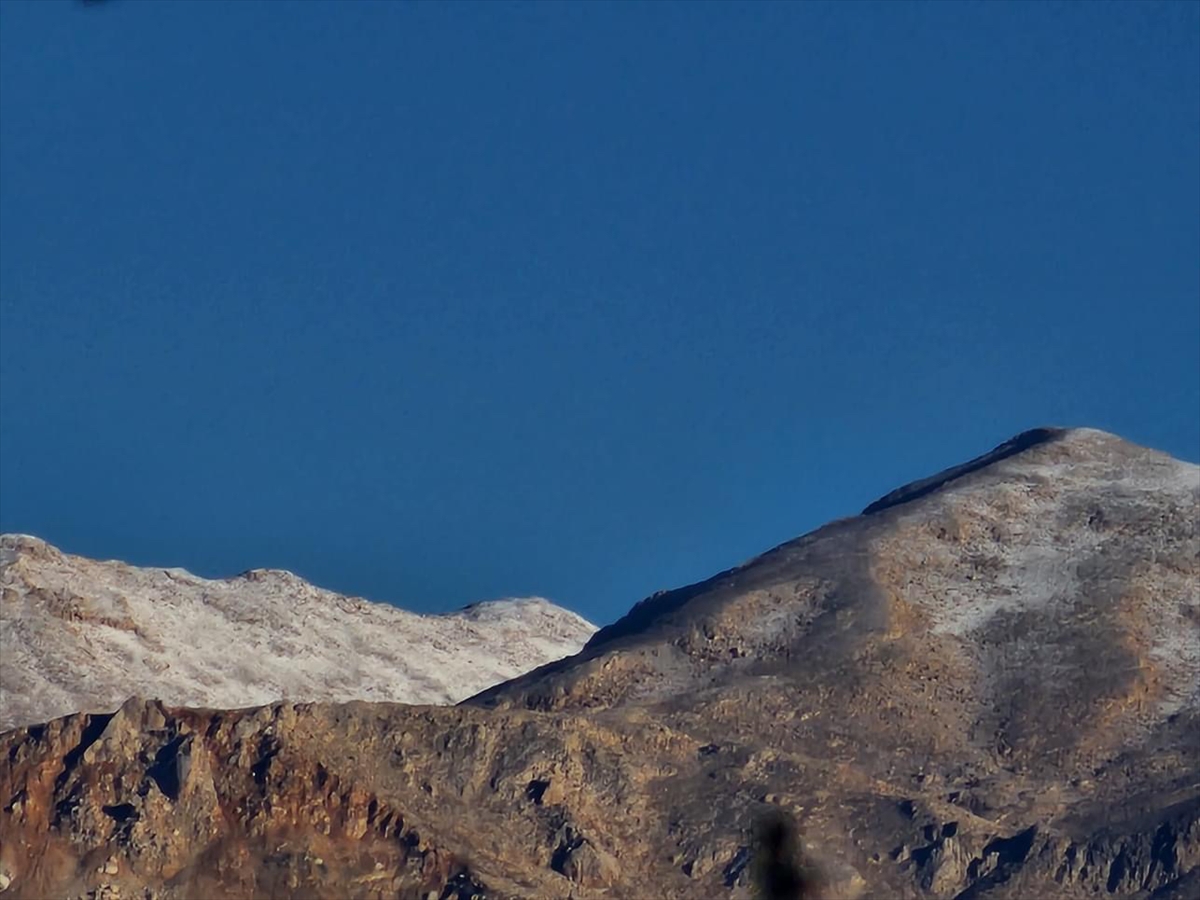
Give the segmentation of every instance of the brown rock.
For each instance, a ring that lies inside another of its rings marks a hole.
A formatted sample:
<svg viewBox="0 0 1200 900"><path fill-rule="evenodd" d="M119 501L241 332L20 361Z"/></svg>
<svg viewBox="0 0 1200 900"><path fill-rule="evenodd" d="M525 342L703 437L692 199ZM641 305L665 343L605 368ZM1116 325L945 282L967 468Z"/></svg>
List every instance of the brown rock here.
<svg viewBox="0 0 1200 900"><path fill-rule="evenodd" d="M774 809L794 816L825 897L983 898L1191 896L1200 874L1200 532L1200 469L1099 433L1046 431L871 505L871 514L836 522L705 582L648 598L579 653L448 709L367 703L293 704L227 711L177 709L135 700L111 716L74 716L0 735L0 868L12 878L7 896L37 898L98 890L97 866L115 859L122 882L150 887L161 900L198 897L749 897L754 889L756 824Z"/></svg>

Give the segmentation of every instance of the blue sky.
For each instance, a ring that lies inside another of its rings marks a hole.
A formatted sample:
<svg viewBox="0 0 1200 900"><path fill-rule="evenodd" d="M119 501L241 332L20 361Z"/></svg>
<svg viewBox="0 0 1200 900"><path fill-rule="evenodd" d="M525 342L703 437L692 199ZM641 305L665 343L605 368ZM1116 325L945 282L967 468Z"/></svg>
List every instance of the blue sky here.
<svg viewBox="0 0 1200 900"><path fill-rule="evenodd" d="M328 587L428 611L509 594L544 594L605 623L651 592L703 578L1037 424L1094 425L1196 462L1200 447L1200 3L577 4L143 3L118 0L91 7L66 2L0 3L0 530L34 532L72 552L224 575L259 566L286 567Z"/></svg>

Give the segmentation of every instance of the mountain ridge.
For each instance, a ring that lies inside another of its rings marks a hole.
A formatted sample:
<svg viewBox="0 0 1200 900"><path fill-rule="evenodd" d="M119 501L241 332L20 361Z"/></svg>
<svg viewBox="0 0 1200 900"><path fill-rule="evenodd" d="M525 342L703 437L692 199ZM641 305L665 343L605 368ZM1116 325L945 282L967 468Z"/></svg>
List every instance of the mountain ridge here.
<svg viewBox="0 0 1200 900"><path fill-rule="evenodd" d="M789 558L821 543L836 542L839 534L858 531L869 540L888 531L894 522L916 515L943 495L975 497L998 487L1003 491L999 503L973 510L968 502L932 526L939 530L971 528L980 533L971 537L990 555L973 559L972 567L996 566L1005 544L1021 539L1019 520L1061 513L1051 495L1056 480L1069 487L1072 476L1064 472L1085 469L1088 477L1117 497L1118 490L1133 504L1147 487L1162 491L1164 497L1193 508L1200 503L1200 467L1139 446L1096 429L1043 427L1027 430L972 460L900 487L867 506L861 514L835 520L699 582L670 591L661 591L636 603L624 617L599 629L577 655L559 660L485 690L480 700L487 702L521 684L537 680L547 673L575 667L622 639L632 639L687 609L690 603L745 590L748 579L753 585L767 584L787 568ZM1118 523L1104 523L1102 506L1094 504L1084 512L1068 508L1066 515L1087 518L1071 524L1072 533L1099 539L1105 528ZM1187 650L1194 676L1200 680L1200 650ZM925 558L905 559L910 566L923 567L930 561ZM1023 581L1035 581L1047 573L1031 571ZM1015 527L991 525L1008 518L1017 520ZM1034 586L1024 583L1009 590L1030 592ZM982 582L983 572L974 572L968 580ZM865 595L875 593L872 585L863 585ZM1074 553L1086 551L1086 545L1070 549Z"/></svg>
<svg viewBox="0 0 1200 900"><path fill-rule="evenodd" d="M578 653L488 689L452 707L284 702L246 710L188 710L135 700L105 717L73 716L0 736L0 866L18 897L68 894L95 899L136 886L154 900L268 894L296 897L573 897L749 898L756 823L778 811L796 818L822 874L823 898L894 897L903 900L1016 900L1035 897L1183 900L1200 877L1200 468L1092 429L1073 429L945 481L935 489L865 515L835 521L698 584L653 596ZM158 784L165 766L179 778Z"/></svg>
<svg viewBox="0 0 1200 900"><path fill-rule="evenodd" d="M43 721L65 713L113 710L129 695L159 697L171 704L203 706L249 706L286 698L312 701L369 698L417 703L449 703L552 658L576 651L595 628L580 616L539 597L484 601L450 613L423 615L322 589L285 570L254 569L223 579L206 579L179 568L131 566L119 560L97 561L65 553L33 535L0 534L0 728Z"/></svg>

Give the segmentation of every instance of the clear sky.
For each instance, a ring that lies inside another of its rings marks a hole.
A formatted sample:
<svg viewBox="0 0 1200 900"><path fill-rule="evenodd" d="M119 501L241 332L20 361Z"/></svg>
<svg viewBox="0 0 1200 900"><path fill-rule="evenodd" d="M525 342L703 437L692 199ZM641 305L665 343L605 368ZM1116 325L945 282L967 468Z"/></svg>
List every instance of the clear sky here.
<svg viewBox="0 0 1200 900"><path fill-rule="evenodd" d="M848 3L842 4L145 2L0 4L0 529L36 533L72 552L226 576L251 567L285 567L330 588L431 611L503 595L542 594L606 623L646 594L703 578L1038 424L1094 425L1194 461L1200 458L1200 3Z"/></svg>

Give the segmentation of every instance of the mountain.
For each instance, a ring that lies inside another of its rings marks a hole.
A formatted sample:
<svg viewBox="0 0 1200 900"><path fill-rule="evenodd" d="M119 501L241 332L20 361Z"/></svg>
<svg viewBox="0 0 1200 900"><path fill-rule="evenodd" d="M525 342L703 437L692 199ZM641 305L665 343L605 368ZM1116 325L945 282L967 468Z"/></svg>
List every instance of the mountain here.
<svg viewBox="0 0 1200 900"><path fill-rule="evenodd" d="M419 704L451 704L493 684L578 650L596 629L577 615L538 597L481 603L449 615L421 615L320 589L288 572L258 569L223 580L202 579L181 569L143 568L67 555L33 536L0 534L0 730L44 721L73 712L112 712L129 696L155 697L175 706L246 707L284 699L307 701L385 700Z"/></svg>
<svg viewBox="0 0 1200 900"><path fill-rule="evenodd" d="M16 897L437 897L748 897L757 823L781 811L795 817L826 897L951 898L963 900L1104 896L1160 900L1196 897L1200 879L1200 468L1098 431L1038 429L974 460L893 492L856 517L837 521L704 582L647 598L571 656L489 689L454 707L282 702L246 711L179 709L132 699L114 715L77 715L0 735L0 874Z"/></svg>

